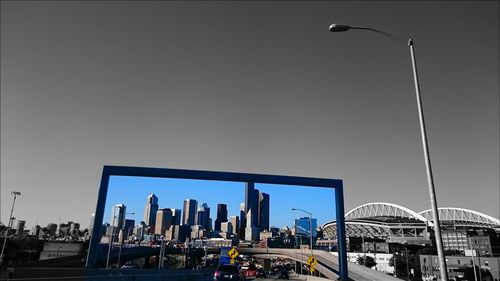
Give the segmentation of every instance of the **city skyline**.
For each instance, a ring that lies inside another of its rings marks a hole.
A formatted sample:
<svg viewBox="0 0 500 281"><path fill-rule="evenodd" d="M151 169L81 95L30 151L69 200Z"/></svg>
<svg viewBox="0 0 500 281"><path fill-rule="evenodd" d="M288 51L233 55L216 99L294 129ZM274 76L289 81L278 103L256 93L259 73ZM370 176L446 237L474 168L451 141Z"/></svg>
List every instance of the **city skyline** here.
<svg viewBox="0 0 500 281"><path fill-rule="evenodd" d="M184 3L173 1L129 2L1 1L1 64L0 221L6 225L12 201L10 190L21 191L13 215L31 225L70 220L86 225L95 207L102 167L108 165L157 167L344 179L345 210L372 201L392 202L418 211L430 208L409 54L406 46L373 33L358 31L331 33L327 28L333 23L372 27L405 37L413 37L419 72L438 206L472 209L499 218L499 164L499 1L367 1L191 2Z"/></svg>
<svg viewBox="0 0 500 281"><path fill-rule="evenodd" d="M217 215L217 204L227 204L227 220L232 216L240 216L240 204L245 201L244 196L245 184L236 182L211 181L199 180L179 179L111 176L110 180L103 222L110 222L106 219L111 217L112 206L119 204L124 204L129 212L135 212L134 216L129 214L126 218L135 220L137 226L144 216L142 212L146 198L152 194L156 196L158 204L158 209L167 208L173 208L182 210L182 217L184 217L184 203L186 199L196 200L198 204L208 203L213 229ZM292 207L307 209L318 219L318 223L324 223L335 218L335 205L334 190L326 188L317 188L298 186L288 186L256 183L254 188L270 196L270 226L280 227L293 225L294 219L304 214L292 211ZM316 198L317 204L310 206L308 202L304 201L303 197ZM289 194L295 192L295 196ZM289 204L294 204L290 208Z"/></svg>

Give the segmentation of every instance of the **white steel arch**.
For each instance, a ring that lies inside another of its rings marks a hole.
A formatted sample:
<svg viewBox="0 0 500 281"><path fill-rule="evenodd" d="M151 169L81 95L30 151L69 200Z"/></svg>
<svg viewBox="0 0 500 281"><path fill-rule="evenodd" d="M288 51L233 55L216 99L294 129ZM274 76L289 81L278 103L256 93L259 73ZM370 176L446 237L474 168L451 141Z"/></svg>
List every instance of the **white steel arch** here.
<svg viewBox="0 0 500 281"><path fill-rule="evenodd" d="M500 227L500 220L488 215L475 211L467 209L450 207L441 207L443 208L438 208L438 212L440 221L452 221L455 225L474 226ZM429 221L433 221L432 216L432 209L419 212L420 215L424 217Z"/></svg>
<svg viewBox="0 0 500 281"><path fill-rule="evenodd" d="M419 220L425 222L429 223L429 226L433 226L433 222L422 215L402 206L390 203L382 202L374 202L372 203L368 203L357 207L346 213L345 218L346 220L351 219L358 219L374 217L380 216L393 217L410 218Z"/></svg>

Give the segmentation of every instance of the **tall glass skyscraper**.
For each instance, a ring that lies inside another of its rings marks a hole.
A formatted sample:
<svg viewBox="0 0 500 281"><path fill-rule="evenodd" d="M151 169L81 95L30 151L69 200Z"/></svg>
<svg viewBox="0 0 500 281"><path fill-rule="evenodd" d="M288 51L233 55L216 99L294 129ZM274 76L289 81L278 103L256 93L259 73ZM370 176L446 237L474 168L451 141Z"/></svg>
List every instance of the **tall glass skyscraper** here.
<svg viewBox="0 0 500 281"><path fill-rule="evenodd" d="M309 217L302 217L298 219L295 219L295 235L300 235L308 237L310 236L310 221ZM313 237L315 237L317 233L316 234L317 224L317 220L316 218L312 218L312 227Z"/></svg>
<svg viewBox="0 0 500 281"><path fill-rule="evenodd" d="M156 218L156 214L158 210L158 200L157 196L152 193L152 194L148 196L146 202L144 212L144 221L147 226L151 228L150 229L154 230L155 226Z"/></svg>
<svg viewBox="0 0 500 281"><path fill-rule="evenodd" d="M110 225L116 227L118 230L123 228L125 224L125 216L126 206L123 204L119 204L114 206L112 211L112 215L110 219Z"/></svg>
<svg viewBox="0 0 500 281"><path fill-rule="evenodd" d="M209 208L207 203L204 203L200 205L197 212L197 216L195 224L200 225L201 225L203 229L207 230L211 229L210 220L210 208Z"/></svg>
<svg viewBox="0 0 500 281"><path fill-rule="evenodd" d="M196 217L197 213L197 207L198 203L197 200L191 199L186 199L184 200L183 211L183 217L182 221L183 225L192 226L195 224Z"/></svg>
<svg viewBox="0 0 500 281"><path fill-rule="evenodd" d="M227 205L225 204L218 204L217 207L217 217L215 221L214 230L217 231L221 231L221 224L222 222L226 222L228 221L227 216Z"/></svg>
<svg viewBox="0 0 500 281"><path fill-rule="evenodd" d="M270 225L270 198L269 194L259 192L259 210L258 225L261 231L265 230L269 230Z"/></svg>
<svg viewBox="0 0 500 281"><path fill-rule="evenodd" d="M246 226L257 227L258 225L258 217L259 191L255 189L254 184L255 183L248 182L250 183L246 183L245 194L245 210L246 220L250 219L250 222L246 221ZM248 214L251 209L251 215L252 216L248 217Z"/></svg>

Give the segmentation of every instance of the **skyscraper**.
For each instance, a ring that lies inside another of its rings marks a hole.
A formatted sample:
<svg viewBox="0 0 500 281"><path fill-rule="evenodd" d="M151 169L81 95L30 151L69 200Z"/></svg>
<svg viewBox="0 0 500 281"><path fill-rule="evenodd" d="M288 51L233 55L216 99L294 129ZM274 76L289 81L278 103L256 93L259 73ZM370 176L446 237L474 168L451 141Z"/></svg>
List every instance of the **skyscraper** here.
<svg viewBox="0 0 500 281"><path fill-rule="evenodd" d="M259 208L258 225L261 231L265 230L269 230L270 210L270 198L269 194L259 192Z"/></svg>
<svg viewBox="0 0 500 281"><path fill-rule="evenodd" d="M200 225L201 225L203 229L208 230L212 227L209 225L210 215L210 209L207 204L208 203L204 203L200 205L197 212L197 218L195 224Z"/></svg>
<svg viewBox="0 0 500 281"><path fill-rule="evenodd" d="M250 182L248 182L247 184L246 182L245 193L245 206L246 226L250 226L254 227L258 226L258 208L259 194L258 190L255 190L254 183ZM248 217L248 214L250 210L252 215ZM248 221L250 218L250 222Z"/></svg>
<svg viewBox="0 0 500 281"><path fill-rule="evenodd" d="M155 234L164 235L165 235L165 231L169 228L172 222L172 210L169 208L162 208L157 211L156 220L155 230Z"/></svg>
<svg viewBox="0 0 500 281"><path fill-rule="evenodd" d="M308 237L310 236L310 218L308 217L302 217L298 219L295 219L295 235L300 235ZM313 237L317 236L316 235L317 224L317 220L316 218L312 218L312 227Z"/></svg>
<svg viewBox="0 0 500 281"><path fill-rule="evenodd" d="M172 225L180 225L181 223L181 211L182 210L173 208L171 209L172 215Z"/></svg>
<svg viewBox="0 0 500 281"><path fill-rule="evenodd" d="M259 239L259 231L258 227L252 226L251 223L251 217L253 216L252 211L251 209L250 209L247 214L247 220L246 218L247 224L245 230L245 240L250 241L258 241Z"/></svg>
<svg viewBox="0 0 500 281"><path fill-rule="evenodd" d="M125 224L125 218L126 206L123 204L118 204L113 207L112 211L112 215L110 219L110 225L116 227L118 230L123 228Z"/></svg>
<svg viewBox="0 0 500 281"><path fill-rule="evenodd" d="M227 216L227 205L225 204L218 204L217 207L217 217L215 221L214 230L217 231L221 231L221 224L222 222L226 222L228 221Z"/></svg>
<svg viewBox="0 0 500 281"><path fill-rule="evenodd" d="M197 212L197 206L198 204L196 200L192 199L186 199L184 200L183 211L183 217L182 221L183 225L192 226L196 223L195 222Z"/></svg>
<svg viewBox="0 0 500 281"><path fill-rule="evenodd" d="M245 238L246 219L246 212L245 203L240 203L240 214L239 218L240 218L239 230L238 235L240 239L244 240Z"/></svg>
<svg viewBox="0 0 500 281"><path fill-rule="evenodd" d="M156 213L158 209L158 198L152 192L152 194L148 196L146 202L144 212L144 221L147 226L151 228L149 229L154 229L155 227L156 217Z"/></svg>
<svg viewBox="0 0 500 281"><path fill-rule="evenodd" d="M239 235L239 231L240 227L239 217L237 216L231 216L230 219L230 221L232 225L232 233L236 235Z"/></svg>

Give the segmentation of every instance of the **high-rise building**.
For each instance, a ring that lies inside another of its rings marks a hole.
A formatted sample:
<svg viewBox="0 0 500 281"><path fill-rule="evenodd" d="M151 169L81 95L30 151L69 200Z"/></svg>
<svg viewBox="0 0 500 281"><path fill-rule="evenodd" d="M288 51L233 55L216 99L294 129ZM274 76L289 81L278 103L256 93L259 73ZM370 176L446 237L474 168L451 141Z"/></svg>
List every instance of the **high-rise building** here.
<svg viewBox="0 0 500 281"><path fill-rule="evenodd" d="M310 218L308 217L302 217L298 219L295 219L295 235L300 235L308 237L310 236ZM311 218L312 223L312 227L313 237L317 236L316 235L317 223L317 219L315 218Z"/></svg>
<svg viewBox="0 0 500 281"><path fill-rule="evenodd" d="M16 235L21 236L23 234L25 226L26 221L24 220L18 220L16 231Z"/></svg>
<svg viewBox="0 0 500 281"><path fill-rule="evenodd" d="M245 240L250 241L259 241L259 228L251 225L252 210L250 209L247 214L247 220L246 218L247 224L245 228Z"/></svg>
<svg viewBox="0 0 500 281"><path fill-rule="evenodd" d="M152 192L147 198L144 211L144 221L147 226L151 228L149 229L154 229L155 227L156 217L156 213L158 209L158 198Z"/></svg>
<svg viewBox="0 0 500 281"><path fill-rule="evenodd" d="M238 235L241 240L244 240L245 238L246 219L246 212L245 203L240 203L240 213L239 217L240 219L239 230Z"/></svg>
<svg viewBox="0 0 500 281"><path fill-rule="evenodd" d="M258 225L261 231L265 230L269 230L270 210L270 198L269 194L265 193L259 192L259 208Z"/></svg>
<svg viewBox="0 0 500 281"><path fill-rule="evenodd" d="M214 230L217 231L221 231L221 223L223 222L227 222L227 205L225 204L218 204L217 207L217 217L215 221Z"/></svg>
<svg viewBox="0 0 500 281"><path fill-rule="evenodd" d="M222 222L221 225L221 231L225 233L232 234L233 232L233 227L232 223L228 221L229 222Z"/></svg>
<svg viewBox="0 0 500 281"><path fill-rule="evenodd" d="M259 194L258 190L255 189L254 184L255 183L250 182L246 183L245 192L245 215L247 220L246 222L246 226L251 225L249 226L256 227L258 226L258 216ZM252 215L248 217L248 214L250 210ZM248 220L250 220L250 225L248 221Z"/></svg>
<svg viewBox="0 0 500 281"><path fill-rule="evenodd" d="M126 219L125 221L124 230L126 234L126 238L127 238L133 234L133 232L135 224L135 220L131 219Z"/></svg>
<svg viewBox="0 0 500 281"><path fill-rule="evenodd" d="M121 229L124 227L125 223L125 218L126 206L123 204L118 204L113 207L112 211L112 215L110 219L110 225L116 227L116 229Z"/></svg>
<svg viewBox="0 0 500 281"><path fill-rule="evenodd" d="M168 240L179 242L185 242L187 236L190 235L190 229L191 228L186 225L171 225L167 230L165 235L165 239Z"/></svg>
<svg viewBox="0 0 500 281"><path fill-rule="evenodd" d="M204 203L200 205L197 212L197 218L195 224L197 225L201 225L202 228L206 230L208 230L212 227L209 225L210 213L210 209L207 204L208 203Z"/></svg>
<svg viewBox="0 0 500 281"><path fill-rule="evenodd" d="M95 213L92 213L90 219L89 232L92 233L94 225L95 217Z"/></svg>
<svg viewBox="0 0 500 281"><path fill-rule="evenodd" d="M155 229L155 234L164 235L165 235L165 231L169 228L172 222L172 210L169 208L162 208L157 211Z"/></svg>
<svg viewBox="0 0 500 281"><path fill-rule="evenodd" d="M181 211L182 210L173 208L171 209L172 215L172 225L180 225L181 223Z"/></svg>
<svg viewBox="0 0 500 281"><path fill-rule="evenodd" d="M196 200L192 199L186 199L185 201L184 199L183 212L183 217L182 221L183 225L192 226L195 224L197 207L198 204Z"/></svg>
<svg viewBox="0 0 500 281"><path fill-rule="evenodd" d="M233 227L233 229L232 233L236 235L239 235L239 225L240 227L239 217L237 216L231 216L230 219L230 221Z"/></svg>

